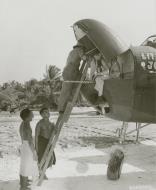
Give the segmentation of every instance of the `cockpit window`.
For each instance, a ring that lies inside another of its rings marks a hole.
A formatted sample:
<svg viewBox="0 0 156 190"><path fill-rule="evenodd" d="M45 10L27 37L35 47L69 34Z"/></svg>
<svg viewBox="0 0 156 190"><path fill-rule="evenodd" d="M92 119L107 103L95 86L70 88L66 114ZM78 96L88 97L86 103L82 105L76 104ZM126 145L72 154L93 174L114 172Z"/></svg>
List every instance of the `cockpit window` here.
<svg viewBox="0 0 156 190"><path fill-rule="evenodd" d="M148 46L156 48L156 35L152 35L154 36L151 36L144 41L141 45L146 46Z"/></svg>
<svg viewBox="0 0 156 190"><path fill-rule="evenodd" d="M80 28L76 25L73 26L73 27L76 39L79 40L83 38L85 35L86 37L86 33Z"/></svg>

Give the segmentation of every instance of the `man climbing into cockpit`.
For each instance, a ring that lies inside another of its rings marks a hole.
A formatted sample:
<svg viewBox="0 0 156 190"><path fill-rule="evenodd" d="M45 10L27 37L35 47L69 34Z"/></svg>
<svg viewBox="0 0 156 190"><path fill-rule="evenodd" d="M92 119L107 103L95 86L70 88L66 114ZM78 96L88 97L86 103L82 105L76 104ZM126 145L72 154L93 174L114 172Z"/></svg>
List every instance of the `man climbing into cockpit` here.
<svg viewBox="0 0 156 190"><path fill-rule="evenodd" d="M88 54L86 55L85 48L82 44L78 42L73 48L73 49L69 54L67 60L67 62L62 74L64 82L63 83L60 96L59 99L58 109L59 113L63 113L66 107L68 101L71 101L73 96L74 95L77 84L74 83L74 81L79 81L81 77L80 69L81 61L86 61L90 66L90 75L89 80L95 81L94 91L90 89L85 85L83 85L81 89L84 96L85 97L92 96L92 93L96 93L95 98L93 102L91 100L91 104L92 103L99 107L102 113L105 113L105 107L106 101L103 95L104 80L109 78L109 71L107 66L100 52L96 49L92 52L94 53ZM88 78L86 75L86 79Z"/></svg>
<svg viewBox="0 0 156 190"><path fill-rule="evenodd" d="M86 59L86 57L84 55L85 47L81 44L78 42L73 48L73 49L69 54L67 60L66 65L64 69L62 74L63 78L64 81L66 81L68 82L64 82L61 91L61 93L59 99L58 111L61 113L62 112L64 112L67 102L70 101L73 96L73 93L76 85L73 83L68 81L71 81L75 81L80 79L80 73L79 69L81 62L82 59Z"/></svg>

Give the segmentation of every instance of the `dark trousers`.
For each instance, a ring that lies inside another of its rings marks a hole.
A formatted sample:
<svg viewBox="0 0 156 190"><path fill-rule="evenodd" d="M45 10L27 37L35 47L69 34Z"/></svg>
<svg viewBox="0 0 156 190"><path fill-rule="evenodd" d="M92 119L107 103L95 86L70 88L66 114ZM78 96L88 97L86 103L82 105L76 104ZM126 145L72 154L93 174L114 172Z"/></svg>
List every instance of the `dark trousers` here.
<svg viewBox="0 0 156 190"><path fill-rule="evenodd" d="M38 156L38 158L39 164L41 160L46 149L47 145L49 141L50 140L43 137L44 136L39 135L38 138L38 154L37 152ZM54 151L52 157L49 162L48 167L50 167L56 163L56 159Z"/></svg>
<svg viewBox="0 0 156 190"><path fill-rule="evenodd" d="M21 175L20 176L20 190L31 190L30 186L29 188L30 184L30 180L28 179L29 178Z"/></svg>

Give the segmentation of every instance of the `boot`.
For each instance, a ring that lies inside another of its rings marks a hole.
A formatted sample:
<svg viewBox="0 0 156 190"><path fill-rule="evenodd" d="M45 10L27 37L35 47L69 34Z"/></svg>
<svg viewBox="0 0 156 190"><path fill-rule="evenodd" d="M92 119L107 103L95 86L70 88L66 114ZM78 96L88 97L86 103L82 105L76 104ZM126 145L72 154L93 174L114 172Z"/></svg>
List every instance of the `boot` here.
<svg viewBox="0 0 156 190"><path fill-rule="evenodd" d="M20 175L20 190L30 190L32 189L28 186L30 186L30 182L28 178L29 177L27 177Z"/></svg>

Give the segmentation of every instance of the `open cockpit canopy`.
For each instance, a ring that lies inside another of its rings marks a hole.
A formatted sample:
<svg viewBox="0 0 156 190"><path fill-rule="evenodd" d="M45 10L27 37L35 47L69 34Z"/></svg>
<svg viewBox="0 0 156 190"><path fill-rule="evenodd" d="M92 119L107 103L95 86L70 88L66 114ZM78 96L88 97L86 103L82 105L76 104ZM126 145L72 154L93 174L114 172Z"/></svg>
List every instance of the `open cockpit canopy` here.
<svg viewBox="0 0 156 190"><path fill-rule="evenodd" d="M140 45L143 46L149 46L155 48L156 48L156 35L153 35L149 37Z"/></svg>
<svg viewBox="0 0 156 190"><path fill-rule="evenodd" d="M112 32L112 30L102 23L98 21L90 19L85 19L77 22L73 25L73 27L75 35L77 41L84 45L87 51L90 51L96 48L103 56L106 62L111 62L109 61L118 55L126 51L128 48L114 32Z"/></svg>

